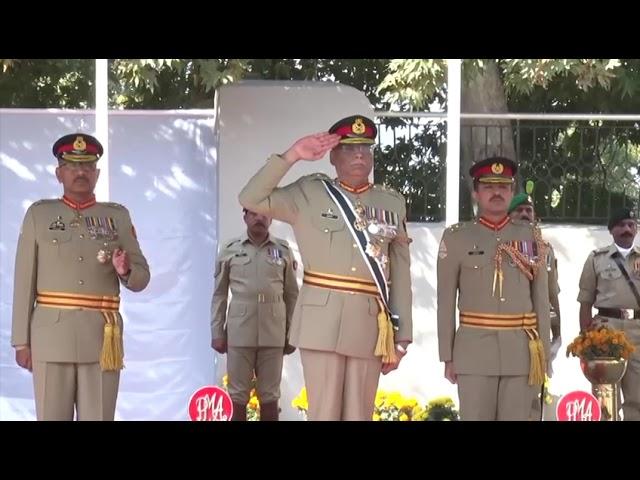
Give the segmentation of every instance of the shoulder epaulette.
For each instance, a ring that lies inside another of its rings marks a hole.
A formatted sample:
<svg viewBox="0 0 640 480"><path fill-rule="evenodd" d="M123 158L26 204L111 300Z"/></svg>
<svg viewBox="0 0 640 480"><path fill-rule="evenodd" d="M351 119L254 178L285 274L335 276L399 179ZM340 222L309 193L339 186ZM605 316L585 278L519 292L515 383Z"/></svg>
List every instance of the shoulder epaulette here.
<svg viewBox="0 0 640 480"><path fill-rule="evenodd" d="M332 179L327 175L323 173L318 172L300 177L299 181L304 181L302 182L311 181L327 180L331 181Z"/></svg>
<svg viewBox="0 0 640 480"><path fill-rule="evenodd" d="M42 199L37 201L31 204L31 207L35 207L41 205L56 203L60 202L59 201L59 199Z"/></svg>
<svg viewBox="0 0 640 480"><path fill-rule="evenodd" d="M396 190L383 184L374 184L373 186L373 190L378 191L384 192L396 197L404 202L405 200L404 196Z"/></svg>
<svg viewBox="0 0 640 480"><path fill-rule="evenodd" d="M446 228L446 231L450 233L453 233L458 231L466 226L466 222L460 222Z"/></svg>
<svg viewBox="0 0 640 480"><path fill-rule="evenodd" d="M290 249L288 242L286 240L278 238L275 238L275 242L287 249Z"/></svg>
<svg viewBox="0 0 640 480"><path fill-rule="evenodd" d="M119 209L126 210L128 210L124 206L118 203L114 202L99 202L99 205L102 205Z"/></svg>
<svg viewBox="0 0 640 480"><path fill-rule="evenodd" d="M224 244L224 248L229 248L234 244L240 241L240 237L236 237L232 239L231 239Z"/></svg>

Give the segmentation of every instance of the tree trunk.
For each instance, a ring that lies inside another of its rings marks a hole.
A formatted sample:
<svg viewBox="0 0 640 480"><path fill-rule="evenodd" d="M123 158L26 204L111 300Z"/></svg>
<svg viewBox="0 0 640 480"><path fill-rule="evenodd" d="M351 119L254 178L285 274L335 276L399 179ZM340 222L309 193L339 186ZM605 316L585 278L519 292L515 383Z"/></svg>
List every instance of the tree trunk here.
<svg viewBox="0 0 640 480"><path fill-rule="evenodd" d="M460 218L464 220L474 217L471 198L472 183L468 174L469 169L473 163L496 154L516 160L516 156L510 120L502 120L462 119L461 124L461 174L465 181L461 184L460 195ZM493 60L487 60L484 69L473 78L463 84L461 102L461 112L466 113L508 113L508 108L503 83L500 77L497 65Z"/></svg>

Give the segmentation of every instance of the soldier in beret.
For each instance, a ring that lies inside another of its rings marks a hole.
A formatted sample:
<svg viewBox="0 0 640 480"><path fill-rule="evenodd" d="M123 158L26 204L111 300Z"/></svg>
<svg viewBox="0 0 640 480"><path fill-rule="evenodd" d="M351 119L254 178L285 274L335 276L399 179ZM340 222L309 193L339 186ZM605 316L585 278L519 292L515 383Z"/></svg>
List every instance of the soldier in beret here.
<svg viewBox="0 0 640 480"><path fill-rule="evenodd" d="M624 331L628 339L636 348L628 362L626 372L621 383L623 398L622 410L624 421L640 420L640 246L633 244L637 233L637 213L628 208L622 208L611 215L608 224L608 228L614 240L612 244L592 251L586 259L580 279L578 301L580 305L580 326L582 330L592 326L607 325L615 329ZM592 309L594 305L598 312L593 316Z"/></svg>
<svg viewBox="0 0 640 480"><path fill-rule="evenodd" d="M551 343L551 357L549 363L549 377L553 374L552 363L556 357L562 342L561 335L561 321L558 295L560 291L558 280L557 259L552 245L548 242L544 241L548 249L547 259L547 263L550 309L550 321L552 338ZM536 223L536 218L533 199L528 193L522 192L513 197L509 207L509 214L512 219L532 224ZM535 395L533 403L532 414L532 419L538 419L542 417L542 408L544 397L544 392L542 391Z"/></svg>
<svg viewBox="0 0 640 480"><path fill-rule="evenodd" d="M233 403L233 421L243 421L247 420L246 409L255 376L257 394L260 405L260 421L276 421L280 417L278 404L284 356L293 353L296 349L289 344L289 329L298 294L296 275L297 263L287 241L273 236L269 232L271 218L243 209L247 229L244 235L226 241L218 254L215 271L215 284L211 309L212 348L221 354L227 354L228 390ZM227 311L229 290L233 294Z"/></svg>

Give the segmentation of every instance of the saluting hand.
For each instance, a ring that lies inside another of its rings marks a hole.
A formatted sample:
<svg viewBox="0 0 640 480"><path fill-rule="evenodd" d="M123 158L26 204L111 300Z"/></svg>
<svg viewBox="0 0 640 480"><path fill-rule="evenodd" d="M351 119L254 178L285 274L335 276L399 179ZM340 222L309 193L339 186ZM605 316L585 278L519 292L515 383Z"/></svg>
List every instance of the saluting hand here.
<svg viewBox="0 0 640 480"><path fill-rule="evenodd" d="M113 253L112 258L112 262L115 269L118 274L123 277L129 273L130 269L130 261L128 253L124 250L117 248Z"/></svg>
<svg viewBox="0 0 640 480"><path fill-rule="evenodd" d="M323 158L327 152L337 146L341 138L339 135L322 132L303 137L296 141L282 156L290 164L302 159L310 161L315 161Z"/></svg>

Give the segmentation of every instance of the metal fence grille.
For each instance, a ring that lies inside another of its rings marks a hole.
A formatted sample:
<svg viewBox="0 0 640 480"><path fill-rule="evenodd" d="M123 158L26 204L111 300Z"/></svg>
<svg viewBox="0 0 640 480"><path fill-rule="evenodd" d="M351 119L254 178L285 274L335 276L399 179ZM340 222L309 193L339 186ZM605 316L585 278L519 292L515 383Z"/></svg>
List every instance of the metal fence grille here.
<svg viewBox="0 0 640 480"><path fill-rule="evenodd" d="M637 122L572 120L556 121L524 120L464 122L461 127L460 220L469 220L473 215L470 180L467 173L471 163L490 155L499 154L515 158L520 167L517 179L517 191L522 191L527 180L532 180L535 184L533 195L537 216L547 222L605 224L611 212L619 207L630 207L640 214L640 126ZM399 117L387 118L379 116L375 174L376 182L387 184L406 195L409 221L418 222L439 222L445 219L446 125L444 119L430 119L415 117Z"/></svg>

